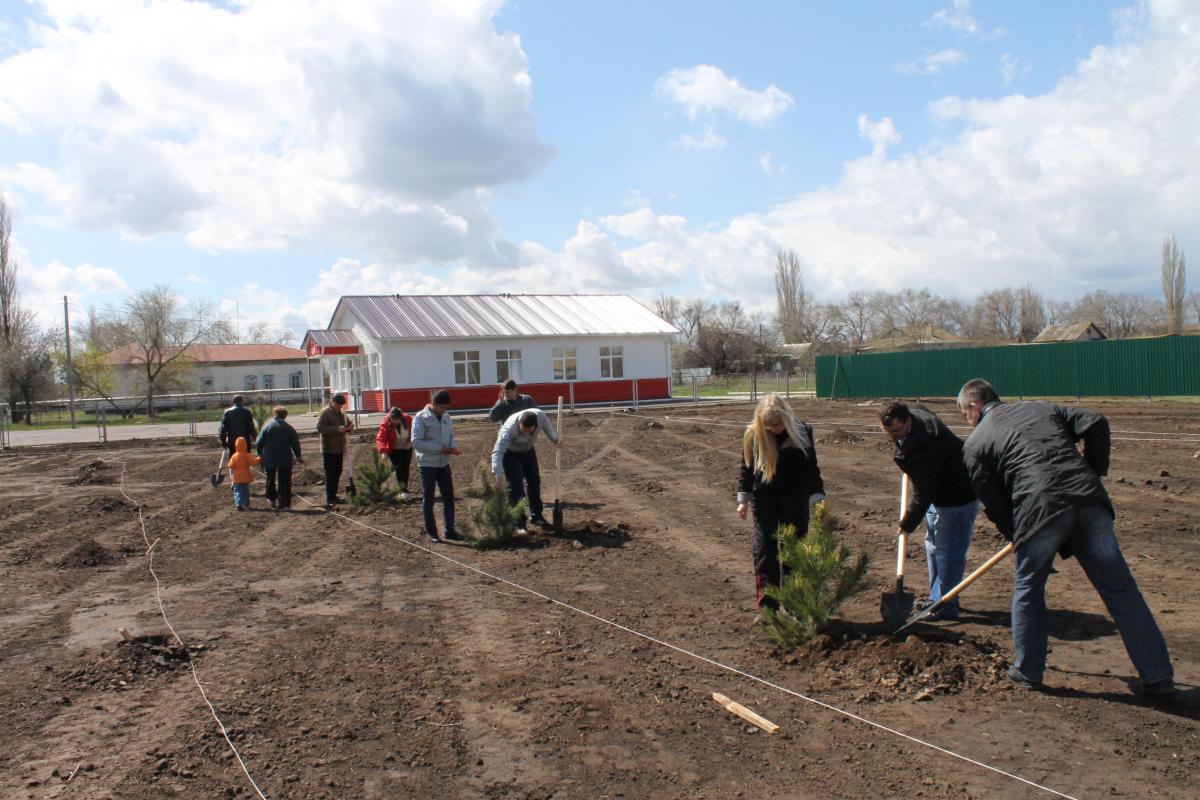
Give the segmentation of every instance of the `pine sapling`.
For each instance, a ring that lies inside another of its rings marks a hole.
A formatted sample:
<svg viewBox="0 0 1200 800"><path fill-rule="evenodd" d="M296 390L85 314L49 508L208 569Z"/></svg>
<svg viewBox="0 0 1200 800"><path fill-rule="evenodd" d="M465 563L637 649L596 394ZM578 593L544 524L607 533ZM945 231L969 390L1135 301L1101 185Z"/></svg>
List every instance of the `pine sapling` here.
<svg viewBox="0 0 1200 800"><path fill-rule="evenodd" d="M351 504L357 507L361 507L391 503L399 496L400 488L386 485L392 474L391 464L383 460L377 450L372 449L372 463L358 465L355 470L357 474L357 493L350 497Z"/></svg>
<svg viewBox="0 0 1200 800"><path fill-rule="evenodd" d="M869 557L861 552L851 565L851 551L835 535L836 521L822 502L814 508L807 536L800 537L793 525L781 525L779 529L780 559L785 566L784 582L778 587L768 587L765 593L779 603L780 610L763 608L758 624L771 640L781 647L793 648L807 641L824 629L840 604L849 598L867 588L866 575Z"/></svg>
<svg viewBox="0 0 1200 800"><path fill-rule="evenodd" d="M471 514L472 523L469 529L472 535L471 546L481 549L489 549L503 546L512 540L527 509L527 502L524 498L515 506L511 506L505 488L496 488L492 473L485 468L481 473L481 480L478 486L468 491L469 496L482 502Z"/></svg>

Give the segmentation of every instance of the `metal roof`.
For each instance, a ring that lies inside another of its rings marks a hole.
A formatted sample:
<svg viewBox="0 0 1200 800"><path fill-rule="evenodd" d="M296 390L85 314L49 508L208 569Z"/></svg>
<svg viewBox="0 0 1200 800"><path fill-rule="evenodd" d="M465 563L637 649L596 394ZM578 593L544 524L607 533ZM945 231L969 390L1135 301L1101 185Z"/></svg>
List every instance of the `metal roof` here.
<svg viewBox="0 0 1200 800"><path fill-rule="evenodd" d="M674 334L679 331L629 295L503 295L412 295L346 296L341 298L331 320L338 321L344 311L350 313L375 339L435 339L531 336L573 336L615 334Z"/></svg>
<svg viewBox="0 0 1200 800"><path fill-rule="evenodd" d="M187 348L184 359L189 362L213 364L295 360L302 361L305 357L305 352L299 349L277 344L193 344ZM130 343L109 353L106 358L110 364L123 365L144 363L145 354L136 344ZM174 356L180 349L176 347L164 348L163 354L167 357Z"/></svg>
<svg viewBox="0 0 1200 800"><path fill-rule="evenodd" d="M356 346L360 343L353 331L345 329L310 329L305 333L304 343L311 342L319 346Z"/></svg>

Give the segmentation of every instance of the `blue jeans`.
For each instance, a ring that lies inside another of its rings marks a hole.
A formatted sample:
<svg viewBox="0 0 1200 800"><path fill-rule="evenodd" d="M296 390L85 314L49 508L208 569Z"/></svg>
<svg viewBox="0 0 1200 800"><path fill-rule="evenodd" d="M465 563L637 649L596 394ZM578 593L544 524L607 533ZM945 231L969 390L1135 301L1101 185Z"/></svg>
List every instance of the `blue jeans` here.
<svg viewBox="0 0 1200 800"><path fill-rule="evenodd" d="M527 497L529 514L536 518L541 517L544 507L540 492L540 472L536 453L533 447L527 451L521 452L506 451L502 460L502 465L505 475L510 504L515 507L520 500ZM526 515L522 514L519 527L525 527Z"/></svg>
<svg viewBox="0 0 1200 800"><path fill-rule="evenodd" d="M930 506L925 517L927 531L924 543L926 553L931 602L937 602L944 593L954 588L963 578L967 552L971 542L978 505L976 500L967 504L953 507L941 506ZM956 619L960 613L959 601L957 596L941 607L942 616Z"/></svg>
<svg viewBox="0 0 1200 800"><path fill-rule="evenodd" d="M449 465L438 467L419 467L422 490L422 508L426 532L430 536L437 536L438 532L433 511L435 486L441 491L443 503L443 514L446 533L455 531L454 489L451 469Z"/></svg>
<svg viewBox="0 0 1200 800"><path fill-rule="evenodd" d="M235 507L244 508L249 508L250 504L250 484L246 483L236 483L232 484L234 503Z"/></svg>
<svg viewBox="0 0 1200 800"><path fill-rule="evenodd" d="M1015 583L1012 607L1012 633L1016 654L1015 667L1022 676L1033 682L1041 682L1045 668L1048 634L1044 589L1055 555L1064 545L1068 546L1105 604L1121 635L1127 653L1144 684L1173 678L1173 671L1164 639L1130 572L1114 535L1113 519L1107 508L1097 504L1070 509L1053 518L1031 537L1017 546Z"/></svg>

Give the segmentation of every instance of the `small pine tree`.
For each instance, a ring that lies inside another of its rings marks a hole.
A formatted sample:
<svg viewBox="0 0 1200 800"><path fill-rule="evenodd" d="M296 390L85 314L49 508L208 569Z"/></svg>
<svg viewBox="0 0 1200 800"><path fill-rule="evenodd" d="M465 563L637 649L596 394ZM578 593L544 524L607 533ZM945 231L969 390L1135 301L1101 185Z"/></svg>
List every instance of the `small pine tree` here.
<svg viewBox="0 0 1200 800"><path fill-rule="evenodd" d="M361 464L356 467L358 482L356 486L357 494L350 498L351 505L361 507L392 503L401 491L398 487L387 487L387 482L392 474L391 464L383 460L377 450L372 449L372 462L368 464Z"/></svg>
<svg viewBox="0 0 1200 800"><path fill-rule="evenodd" d="M793 525L782 525L779 530L780 559L787 569L781 587L767 587L766 594L780 604L780 610L763 609L758 625L773 642L782 647L793 648L807 641L824 629L837 608L843 601L867 588L865 577L870 557L861 552L852 565L847 563L851 556L850 550L835 536L836 522L822 502L814 508L807 536L800 537Z"/></svg>
<svg viewBox="0 0 1200 800"><path fill-rule="evenodd" d="M515 507L511 506L506 491L502 488L497 490L492 473L485 468L481 473L481 480L478 486L468 491L468 496L481 501L480 505L471 515L472 522L470 529L472 536L471 545L479 549L489 549L503 546L512 540L527 509L527 501L523 498Z"/></svg>
<svg viewBox="0 0 1200 800"><path fill-rule="evenodd" d="M273 418L272 405L264 401L263 396L259 395L254 398L251 404L251 410L256 423L256 429L260 431L267 421Z"/></svg>

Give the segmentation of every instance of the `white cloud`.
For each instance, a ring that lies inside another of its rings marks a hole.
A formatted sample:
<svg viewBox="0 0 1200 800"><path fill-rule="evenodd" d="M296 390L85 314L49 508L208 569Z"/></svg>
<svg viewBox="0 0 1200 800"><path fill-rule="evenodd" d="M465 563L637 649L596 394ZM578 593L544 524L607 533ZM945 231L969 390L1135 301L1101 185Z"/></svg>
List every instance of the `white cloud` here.
<svg viewBox="0 0 1200 800"><path fill-rule="evenodd" d="M773 305L773 261L777 248L794 248L803 260L810 286L821 298L838 299L851 289L894 289L925 286L945 296L971 297L986 289L1030 283L1052 298L1063 299L1097 288L1157 293L1159 250L1164 233L1176 233L1184 250L1200 246L1187 240L1200 199L1200 87L1194 54L1200 51L1200 13L1172 2L1149 2L1144 25L1093 51L1045 94L982 99L946 97L929 106L932 115L962 123L955 137L894 158L886 152L900 137L891 121L861 118L859 134L872 143L872 154L846 163L839 181L719 225L697 225L677 217L656 215L649 208L582 224L560 254L533 243L520 244L518 261L506 275L517 284L583 291L616 287L651 300L662 291L739 299L753 307L768 309Z"/></svg>
<svg viewBox="0 0 1200 800"><path fill-rule="evenodd" d="M80 3L73 0L41 0L43 19L31 26L28 48L0 59L0 124L19 132L57 136L58 156L54 163L0 164L0 181L43 197L64 226L119 230L131 239L177 233L198 249L247 251L304 246L317 239L409 259L514 258L488 214L489 188L535 175L552 154L535 133L527 62L517 36L496 31L491 20L501 0L468 0L451 4L362 0L349 9L315 0L266 0L226 7L183 1Z"/></svg>
<svg viewBox="0 0 1200 800"><path fill-rule="evenodd" d="M208 283L207 279L194 273L187 273L182 278L183 281L189 283L199 285L205 285Z"/></svg>
<svg viewBox="0 0 1200 800"><path fill-rule="evenodd" d="M966 62L968 58L966 53L958 49L952 48L925 54L912 61L895 65L895 69L902 74L923 76L934 75L942 72L946 69Z"/></svg>
<svg viewBox="0 0 1200 800"><path fill-rule="evenodd" d="M758 164L765 176L774 177L782 175L787 172L787 165L775 162L772 154L768 152L764 152L759 157Z"/></svg>
<svg viewBox="0 0 1200 800"><path fill-rule="evenodd" d="M923 24L928 27L936 29L950 29L974 38L986 39L994 39L1003 36L1006 32L999 28L988 30L971 14L971 0L953 0L949 7L938 10L928 19Z"/></svg>
<svg viewBox="0 0 1200 800"><path fill-rule="evenodd" d="M767 125L794 106L794 98L773 84L762 90L749 89L735 78L728 76L719 68L707 65L700 65L687 69L674 68L658 79L654 87L657 94L682 106L693 121L701 114L726 114L760 127Z"/></svg>
<svg viewBox="0 0 1200 800"><path fill-rule="evenodd" d="M700 136L694 136L690 134L684 134L674 143L676 147L690 152L715 151L723 149L727 142L724 137L716 133L713 125L707 125Z"/></svg>
<svg viewBox="0 0 1200 800"><path fill-rule="evenodd" d="M860 114L857 119L858 133L860 138L870 141L872 145L872 156L883 156L889 146L897 144L902 140L902 136L895 128L893 120L889 117L885 117L878 122L873 122L864 114Z"/></svg>
<svg viewBox="0 0 1200 800"><path fill-rule="evenodd" d="M1027 75L1030 71L1030 65L1010 53L1003 53L1000 57L1000 74L1005 84L1011 84L1017 77Z"/></svg>

